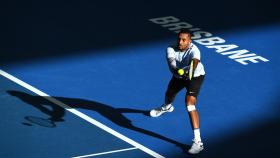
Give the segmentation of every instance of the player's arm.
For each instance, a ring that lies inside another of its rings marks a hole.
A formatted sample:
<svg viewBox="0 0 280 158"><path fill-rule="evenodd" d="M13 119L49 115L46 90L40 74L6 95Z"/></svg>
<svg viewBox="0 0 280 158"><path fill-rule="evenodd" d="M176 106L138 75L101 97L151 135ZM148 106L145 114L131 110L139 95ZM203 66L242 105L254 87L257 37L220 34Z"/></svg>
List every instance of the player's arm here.
<svg viewBox="0 0 280 158"><path fill-rule="evenodd" d="M176 73L177 73L178 69L176 65L176 62L174 58L169 58L167 59L168 61L168 65L170 70L173 74Z"/></svg>
<svg viewBox="0 0 280 158"><path fill-rule="evenodd" d="M193 48L191 54L192 52L192 60L190 65L188 75L188 77L191 81L191 77L192 78L197 67L200 61L201 55L201 54L198 48L194 45L193 44Z"/></svg>
<svg viewBox="0 0 280 158"><path fill-rule="evenodd" d="M182 68L185 72L186 74L190 71L189 70L192 63L192 68L194 72L197 66L200 61L199 59L195 59L195 58L191 60L191 64L186 66Z"/></svg>
<svg viewBox="0 0 280 158"><path fill-rule="evenodd" d="M194 72L197 66L200 61L199 59L194 58L192 59L193 63L193 70Z"/></svg>
<svg viewBox="0 0 280 158"><path fill-rule="evenodd" d="M196 69L198 64L200 61L199 59L193 58L191 62L189 68L188 66L188 70L185 75L186 75L189 80L191 80L194 74L195 70Z"/></svg>
<svg viewBox="0 0 280 158"><path fill-rule="evenodd" d="M192 54L193 54L192 58L193 64L193 70L195 70L196 69L198 64L199 64L201 58L201 54L200 51L197 46L193 45Z"/></svg>
<svg viewBox="0 0 280 158"><path fill-rule="evenodd" d="M168 47L167 50L166 56L168 65L170 70L173 74L177 73L178 69L177 65L176 67L176 62L174 53L174 49L172 47Z"/></svg>
<svg viewBox="0 0 280 158"><path fill-rule="evenodd" d="M191 51L192 55L192 59L190 65L189 64L186 68L188 69L186 71L185 69L185 74L184 74L187 78L187 79L191 80L198 65L200 61L200 52L198 48L194 45L193 44L193 49Z"/></svg>

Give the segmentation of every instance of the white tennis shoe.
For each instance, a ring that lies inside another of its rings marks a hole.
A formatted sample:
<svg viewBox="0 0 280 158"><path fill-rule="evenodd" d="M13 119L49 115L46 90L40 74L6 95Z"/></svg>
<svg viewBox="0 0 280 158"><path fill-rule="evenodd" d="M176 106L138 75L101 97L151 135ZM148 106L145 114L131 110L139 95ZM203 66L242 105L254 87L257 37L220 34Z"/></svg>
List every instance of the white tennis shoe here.
<svg viewBox="0 0 280 158"><path fill-rule="evenodd" d="M150 116L153 117L158 117L164 113L168 112L172 112L174 110L174 106L173 108L172 104L166 104L168 105L164 105L155 109L152 109L150 112Z"/></svg>
<svg viewBox="0 0 280 158"><path fill-rule="evenodd" d="M197 141L193 140L193 143L191 147L188 151L190 154L197 154L203 150L204 149L203 144L201 141Z"/></svg>

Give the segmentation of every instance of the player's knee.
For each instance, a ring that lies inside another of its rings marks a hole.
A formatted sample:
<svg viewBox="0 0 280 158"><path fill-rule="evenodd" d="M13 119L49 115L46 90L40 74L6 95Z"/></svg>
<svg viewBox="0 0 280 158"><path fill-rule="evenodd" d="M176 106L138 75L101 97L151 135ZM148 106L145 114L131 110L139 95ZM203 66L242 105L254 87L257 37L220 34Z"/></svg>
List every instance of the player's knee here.
<svg viewBox="0 0 280 158"><path fill-rule="evenodd" d="M188 91L187 93L187 97L188 96L196 98L198 96L198 92L194 91L195 92L191 91Z"/></svg>
<svg viewBox="0 0 280 158"><path fill-rule="evenodd" d="M188 112L195 111L196 109L195 105L187 105L187 108Z"/></svg>
<svg viewBox="0 0 280 158"><path fill-rule="evenodd" d="M196 105L196 97L194 96L187 95L185 101L186 105Z"/></svg>

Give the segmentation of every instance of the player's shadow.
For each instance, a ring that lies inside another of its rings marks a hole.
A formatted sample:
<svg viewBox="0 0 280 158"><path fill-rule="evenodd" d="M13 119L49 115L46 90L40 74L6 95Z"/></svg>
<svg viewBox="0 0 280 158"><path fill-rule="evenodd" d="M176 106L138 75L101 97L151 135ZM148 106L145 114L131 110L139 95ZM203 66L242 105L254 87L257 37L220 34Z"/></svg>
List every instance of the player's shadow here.
<svg viewBox="0 0 280 158"><path fill-rule="evenodd" d="M137 109L123 108L116 108L108 105L93 101L83 99L73 98L55 97L51 97L56 99L73 108L80 108L85 109L92 110L97 112L111 121L116 124L122 127L148 135L153 137L161 139L168 142L176 145L184 150L190 147L181 143L148 130L134 126L131 120L124 116L123 113L137 113L142 114L149 117L149 111L141 110ZM50 116L49 120L51 120L54 122L62 121L65 114L65 109L49 101L50 97L34 96L23 92L17 91L6 91L11 95L17 97L28 104L33 106L38 109L42 112ZM48 108L45 106L50 106Z"/></svg>

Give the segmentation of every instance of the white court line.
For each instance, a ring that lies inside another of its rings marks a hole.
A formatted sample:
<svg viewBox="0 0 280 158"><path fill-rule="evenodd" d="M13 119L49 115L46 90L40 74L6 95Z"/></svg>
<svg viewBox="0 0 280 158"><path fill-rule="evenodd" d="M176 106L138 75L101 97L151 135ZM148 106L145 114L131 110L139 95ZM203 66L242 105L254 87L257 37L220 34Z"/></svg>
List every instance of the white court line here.
<svg viewBox="0 0 280 158"><path fill-rule="evenodd" d="M93 154L81 156L73 157L71 158L79 158L92 157L102 155L114 153L126 151L138 149L134 147L135 148L128 148L124 149L116 150L105 152Z"/></svg>
<svg viewBox="0 0 280 158"><path fill-rule="evenodd" d="M104 130L113 135L139 149L156 158L164 158L163 156L142 145L127 137L112 129L105 125L90 117L79 111L72 108L58 100L41 91L30 85L22 81L15 77L0 69L0 75L1 75L14 82L25 88L50 101L56 104L70 112L85 120L98 127Z"/></svg>

